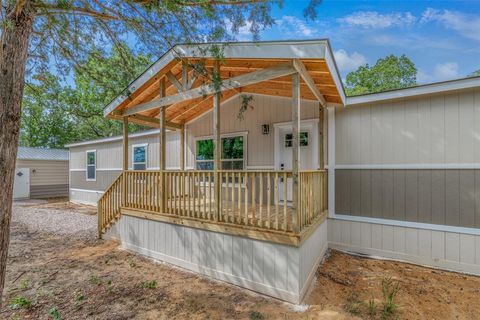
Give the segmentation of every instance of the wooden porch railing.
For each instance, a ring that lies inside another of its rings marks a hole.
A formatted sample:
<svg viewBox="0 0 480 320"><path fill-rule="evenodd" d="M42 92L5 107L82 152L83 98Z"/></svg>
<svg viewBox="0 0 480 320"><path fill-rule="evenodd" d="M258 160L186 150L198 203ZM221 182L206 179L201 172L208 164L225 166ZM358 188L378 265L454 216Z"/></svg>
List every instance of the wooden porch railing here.
<svg viewBox="0 0 480 320"><path fill-rule="evenodd" d="M216 180L214 171L163 171L163 182L161 171L126 171L116 180L99 201L99 230L105 230L112 219L118 216L120 207L139 210L173 217L261 230L271 230L287 234L299 233L317 218L326 213L326 171L303 171L299 173L298 209L292 207L292 171L235 171L225 170L219 171ZM217 179L221 182L219 194L220 203L218 213L215 201L214 188ZM163 184L163 194L160 194L159 184ZM160 212L162 200L164 212ZM125 187L127 192L123 192Z"/></svg>
<svg viewBox="0 0 480 320"><path fill-rule="evenodd" d="M98 202L98 234L100 239L102 234L106 232L111 225L120 217L120 210L123 205L124 193L124 175L122 172L117 178L110 186L101 197Z"/></svg>

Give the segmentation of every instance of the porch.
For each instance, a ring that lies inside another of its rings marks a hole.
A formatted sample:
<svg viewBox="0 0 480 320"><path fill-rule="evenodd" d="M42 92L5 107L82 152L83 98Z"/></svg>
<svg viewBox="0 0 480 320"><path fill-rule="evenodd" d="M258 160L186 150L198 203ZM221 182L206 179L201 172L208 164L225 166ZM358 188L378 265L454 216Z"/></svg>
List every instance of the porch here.
<svg viewBox="0 0 480 320"><path fill-rule="evenodd" d="M126 215L277 243L298 246L325 220L327 213L327 178L324 162L324 115L328 104L341 105L343 97L337 88L337 74L330 69L335 68L331 63L328 43L320 40L279 47L276 43L263 44L262 58L248 52L258 50L254 45L232 44L224 48L225 59L217 60L206 51L188 47L177 47L172 56L162 58L143 76L133 83L128 97L120 96L105 109L105 116L123 121L123 172L99 200L99 236L106 232L121 215ZM253 129L244 124L237 124L236 128L246 128L243 132L222 129L238 117L230 113L227 119L221 120L227 102L241 96L242 117L249 109L250 94L283 98L282 108L276 103L271 112L284 115L283 122L275 122L275 153L283 153L284 160L272 162L272 139L257 137L248 143L260 146L251 158L257 157L258 153L268 154L268 170L249 169L245 146L248 132L260 131L260 127ZM133 171L129 170L128 141L128 122L137 123L159 128L158 170L147 170L146 160L137 162L142 168L132 165ZM167 129L180 132L178 170L166 170L166 133ZM209 112L211 123L196 132L185 132ZM242 143L244 148L228 154L223 141L229 139L230 144ZM206 68L203 73L197 70L198 63ZM302 118L301 112L317 117ZM201 140L203 145L192 145L192 139L196 143ZM200 155L197 149L209 150ZM216 85L213 79L221 80Z"/></svg>
<svg viewBox="0 0 480 320"><path fill-rule="evenodd" d="M326 187L327 188L326 170L304 171L299 172L299 190L298 207L294 209L292 201L292 171L246 171L220 170L216 172L204 170L186 171L124 171L99 201L99 232L104 233L121 214L139 217L252 238L297 246L320 224L325 220L327 211ZM221 181L221 185L218 189L218 202L215 195L216 185L215 181Z"/></svg>

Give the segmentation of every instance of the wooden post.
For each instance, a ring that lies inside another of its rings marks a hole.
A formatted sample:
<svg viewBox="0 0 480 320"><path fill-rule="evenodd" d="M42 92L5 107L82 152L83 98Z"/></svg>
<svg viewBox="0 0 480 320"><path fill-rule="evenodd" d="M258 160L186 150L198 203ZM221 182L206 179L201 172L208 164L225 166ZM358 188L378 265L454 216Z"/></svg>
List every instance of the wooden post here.
<svg viewBox="0 0 480 320"><path fill-rule="evenodd" d="M183 171L185 170L185 127L183 124L180 131L181 136L180 137L180 170Z"/></svg>
<svg viewBox="0 0 480 320"><path fill-rule="evenodd" d="M122 167L123 171L124 172L128 170L128 147L129 143L128 138L128 117L123 117L123 163ZM123 194L122 199L123 205L124 207L127 203L128 196L127 183L127 178L125 173L123 173Z"/></svg>
<svg viewBox="0 0 480 320"><path fill-rule="evenodd" d="M128 126L129 120L128 122L128 117L123 117L123 167L123 171L127 171L128 169L128 143L129 145L128 138Z"/></svg>
<svg viewBox="0 0 480 320"><path fill-rule="evenodd" d="M218 221L219 220L221 207L220 204L220 192L221 184L219 171L221 168L221 153L222 145L221 147L220 124L220 91L217 90L214 95L213 100L213 115L214 155L214 188L215 210L215 220ZM219 75L220 70L218 61L215 61L215 67L214 72Z"/></svg>
<svg viewBox="0 0 480 320"><path fill-rule="evenodd" d="M299 172L299 146L300 124L300 77L298 73L292 74L292 207L294 214L292 221L293 227L293 231L298 233L299 197L299 190L298 186Z"/></svg>
<svg viewBox="0 0 480 320"><path fill-rule="evenodd" d="M324 165L324 129L325 131L324 124L324 114L325 110L321 103L319 103L319 114L318 135L318 146L319 166L319 170L323 170L325 166Z"/></svg>
<svg viewBox="0 0 480 320"><path fill-rule="evenodd" d="M165 108L164 106L160 107L159 120L160 133L159 134L159 159L160 181L159 186L160 212L164 214L165 202L164 177L165 163L166 139L166 132L165 134L166 129ZM161 77L159 85L159 92L160 98L165 97L165 78Z"/></svg>
<svg viewBox="0 0 480 320"><path fill-rule="evenodd" d="M187 65L184 61L182 64L182 89L183 91L187 91L188 89L188 70Z"/></svg>

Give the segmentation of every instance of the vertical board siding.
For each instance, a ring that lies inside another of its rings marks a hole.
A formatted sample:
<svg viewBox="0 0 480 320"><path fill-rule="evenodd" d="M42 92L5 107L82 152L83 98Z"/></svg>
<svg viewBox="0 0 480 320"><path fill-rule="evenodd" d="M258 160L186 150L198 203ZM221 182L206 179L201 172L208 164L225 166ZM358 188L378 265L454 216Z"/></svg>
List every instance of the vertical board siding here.
<svg viewBox="0 0 480 320"><path fill-rule="evenodd" d="M69 199L71 202L84 204L93 205L97 205L98 201L102 195L104 193L102 192L96 192L80 191L72 189L70 189L69 194Z"/></svg>
<svg viewBox="0 0 480 320"><path fill-rule="evenodd" d="M125 248L169 263L225 281L282 299L296 303L301 300L314 276L318 262L322 259L327 247L327 222L323 223L300 247L294 247L208 231L123 215L117 224L108 232L107 236L119 238Z"/></svg>
<svg viewBox="0 0 480 320"><path fill-rule="evenodd" d="M369 217L443 225L474 228L478 228L480 224L480 169L397 169L393 170L375 169L335 169L335 198L336 214Z"/></svg>
<svg viewBox="0 0 480 320"><path fill-rule="evenodd" d="M97 156L97 169L122 169L123 149L122 140L108 142L96 143L80 146L70 148L70 169L86 169L86 150L96 150ZM133 137L129 138L129 148L128 152L129 166L132 167L132 145L148 143L147 152L147 168L159 168L159 133L140 137ZM166 135L167 144L166 145L166 165L167 169L175 169L179 168L180 162L179 158L180 148L180 133L176 131L169 131Z"/></svg>
<svg viewBox="0 0 480 320"><path fill-rule="evenodd" d="M429 230L397 226L333 219L328 219L329 230L328 235L329 247L357 253L380 256L430 266L480 275L480 236L455 233L453 232ZM352 237L345 238L335 230L352 230Z"/></svg>
<svg viewBox="0 0 480 320"><path fill-rule="evenodd" d="M373 164L434 164L480 163L480 89L465 90L419 97L408 98L397 102L380 102L346 108L336 108L336 163L344 165Z"/></svg>
<svg viewBox="0 0 480 320"><path fill-rule="evenodd" d="M248 132L247 148L245 165L250 166L274 166L274 130L273 123L291 122L291 99L279 97L258 95L253 95L253 100L251 103L252 108L248 108L243 115L243 120L238 117L241 104L242 98L238 96L222 104L221 121L221 133ZM195 143L195 137L212 136L213 120L210 112L186 125L187 143L186 153L187 155L186 167L194 167ZM319 116L318 109L318 102L301 100L301 119L317 119ZM270 133L264 135L261 131L261 124L270 124Z"/></svg>

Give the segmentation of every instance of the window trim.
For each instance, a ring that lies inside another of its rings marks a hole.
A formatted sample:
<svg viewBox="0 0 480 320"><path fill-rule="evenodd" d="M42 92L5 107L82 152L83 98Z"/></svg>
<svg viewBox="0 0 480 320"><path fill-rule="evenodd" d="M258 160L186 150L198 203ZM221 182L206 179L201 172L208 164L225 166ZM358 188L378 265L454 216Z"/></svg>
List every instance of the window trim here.
<svg viewBox="0 0 480 320"><path fill-rule="evenodd" d="M145 147L145 170L148 170L148 143L143 143L139 144L136 144L132 145L131 152L131 164L132 170L135 170L135 163L139 164L143 164L143 162L135 162L134 159L134 152L135 148L141 147Z"/></svg>
<svg viewBox="0 0 480 320"><path fill-rule="evenodd" d="M85 151L86 157L86 181L96 181L97 163L97 150L95 149L91 149L93 150L87 150ZM88 178L88 167L90 166L94 166L95 170L94 171L94 179ZM92 165L89 165L88 162L88 154L90 153L94 153L95 161L96 162Z"/></svg>
<svg viewBox="0 0 480 320"><path fill-rule="evenodd" d="M226 138L239 137L243 137L243 159L220 159L220 161L238 161L243 160L243 168L240 170L243 171L248 167L247 159L248 160L247 154L248 146L248 131L243 131L239 132L234 132L221 134L220 137L221 139ZM205 136L199 136L194 138L194 167L197 171L197 162L213 162L215 159L209 160L197 160L197 141L212 139L215 137L212 135Z"/></svg>

